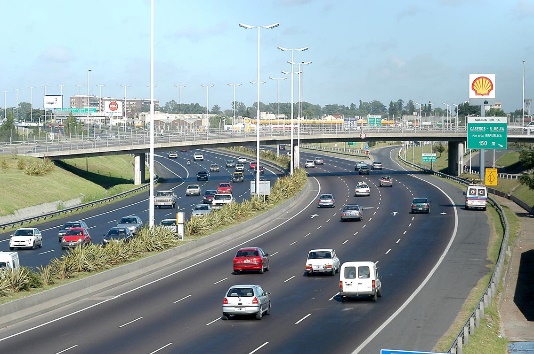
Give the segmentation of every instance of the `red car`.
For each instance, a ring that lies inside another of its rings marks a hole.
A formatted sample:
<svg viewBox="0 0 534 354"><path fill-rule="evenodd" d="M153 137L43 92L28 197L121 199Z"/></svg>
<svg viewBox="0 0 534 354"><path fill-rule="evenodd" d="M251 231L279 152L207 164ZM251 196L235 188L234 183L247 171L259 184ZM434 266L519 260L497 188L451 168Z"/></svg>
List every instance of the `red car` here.
<svg viewBox="0 0 534 354"><path fill-rule="evenodd" d="M81 227L76 227L68 230L62 238L61 243L62 249L73 248L79 245L87 245L91 243L91 237L86 229Z"/></svg>
<svg viewBox="0 0 534 354"><path fill-rule="evenodd" d="M246 247L238 250L234 258L233 263L233 270L235 274L244 271L259 271L259 273L263 273L269 270L269 260L268 253L265 253L261 248L257 247Z"/></svg>
<svg viewBox="0 0 534 354"><path fill-rule="evenodd" d="M232 187L231 183L227 182L221 182L218 187L217 190L217 194L232 194Z"/></svg>
<svg viewBox="0 0 534 354"><path fill-rule="evenodd" d="M249 166L250 169L255 169L255 168L257 165L257 161L250 161Z"/></svg>

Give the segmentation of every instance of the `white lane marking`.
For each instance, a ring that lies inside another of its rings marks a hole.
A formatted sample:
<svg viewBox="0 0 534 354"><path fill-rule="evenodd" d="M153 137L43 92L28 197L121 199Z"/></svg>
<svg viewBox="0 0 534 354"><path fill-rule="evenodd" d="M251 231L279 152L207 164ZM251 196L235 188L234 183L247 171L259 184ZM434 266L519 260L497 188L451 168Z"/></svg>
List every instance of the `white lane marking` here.
<svg viewBox="0 0 534 354"><path fill-rule="evenodd" d="M264 343L249 353L249 354L253 354L254 353L260 349L270 343L268 341Z"/></svg>
<svg viewBox="0 0 534 354"><path fill-rule="evenodd" d="M294 278L295 278L295 276L291 276L291 277L285 280L284 279L284 283L289 281Z"/></svg>
<svg viewBox="0 0 534 354"><path fill-rule="evenodd" d="M143 318L144 317L139 317L135 319L121 325L119 325L119 328L122 328L139 320Z"/></svg>
<svg viewBox="0 0 534 354"><path fill-rule="evenodd" d="M404 235L408 232L406 231L404 231L403 234Z"/></svg>
<svg viewBox="0 0 534 354"><path fill-rule="evenodd" d="M78 345L74 345L70 347L60 351L55 354L60 354L72 349L78 347Z"/></svg>
<svg viewBox="0 0 534 354"><path fill-rule="evenodd" d="M217 281L214 283L213 282L214 285L222 282L228 279L226 278L228 277L226 277L222 279Z"/></svg>
<svg viewBox="0 0 534 354"><path fill-rule="evenodd" d="M312 315L310 314L308 314L302 318L296 322L295 321L295 325L298 324L310 316Z"/></svg>
<svg viewBox="0 0 534 354"><path fill-rule="evenodd" d="M311 235L311 233L307 233L304 237L306 238L307 236Z"/></svg>
<svg viewBox="0 0 534 354"><path fill-rule="evenodd" d="M395 216L399 213L396 211L395 210L392 214L394 215L392 216Z"/></svg>
<svg viewBox="0 0 534 354"><path fill-rule="evenodd" d="M339 292L335 294L330 298L329 299L328 301L332 301L335 297L339 295Z"/></svg>
<svg viewBox="0 0 534 354"><path fill-rule="evenodd" d="M376 211L372 214L375 215L377 212Z"/></svg>
<svg viewBox="0 0 534 354"><path fill-rule="evenodd" d="M208 326L220 320L220 318L218 318L212 321L207 323L206 326Z"/></svg>
<svg viewBox="0 0 534 354"><path fill-rule="evenodd" d="M361 227L364 228L366 227L366 224L365 224Z"/></svg>
<svg viewBox="0 0 534 354"><path fill-rule="evenodd" d="M297 243L297 241L293 241L295 242L290 243L290 247L291 246Z"/></svg>
<svg viewBox="0 0 534 354"><path fill-rule="evenodd" d="M279 253L278 251L275 252L270 254L269 256L273 256Z"/></svg>
<svg viewBox="0 0 534 354"><path fill-rule="evenodd" d="M182 301L192 296L191 294L188 295L180 299L173 302L173 303L177 303Z"/></svg>
<svg viewBox="0 0 534 354"><path fill-rule="evenodd" d="M384 254L388 254L391 250L392 249L388 249L388 251Z"/></svg>
<svg viewBox="0 0 534 354"><path fill-rule="evenodd" d="M328 222L332 219L327 219L326 222Z"/></svg>
<svg viewBox="0 0 534 354"><path fill-rule="evenodd" d="M397 244L402 240L399 238L396 243Z"/></svg>
<svg viewBox="0 0 534 354"><path fill-rule="evenodd" d="M54 252L54 250L48 250L50 251L46 251L38 253L40 255L42 255L48 253Z"/></svg>
<svg viewBox="0 0 534 354"><path fill-rule="evenodd" d="M409 223L408 227L412 227L410 226L413 224Z"/></svg>
<svg viewBox="0 0 534 354"><path fill-rule="evenodd" d="M345 240L342 244L344 245L345 244L349 241L347 240Z"/></svg>
<svg viewBox="0 0 534 354"><path fill-rule="evenodd" d="M318 229L322 228L321 227L321 225L316 228Z"/></svg>
<svg viewBox="0 0 534 354"><path fill-rule="evenodd" d="M369 220L370 221L374 218L370 217ZM373 213L373 215L374 215L374 214Z"/></svg>
<svg viewBox="0 0 534 354"><path fill-rule="evenodd" d="M353 234L355 237L358 233L358 231Z"/></svg>
<svg viewBox="0 0 534 354"><path fill-rule="evenodd" d="M172 342L169 343L159 348L154 351L153 351L150 353L148 354L153 354L158 352L171 345L172 345Z"/></svg>
<svg viewBox="0 0 534 354"><path fill-rule="evenodd" d="M255 240L282 226L291 221L306 210L312 203L315 203L320 192L320 183L314 176L313 178L319 186L315 197L299 211L289 218L266 231L243 242L197 262L178 270L123 292L119 294L75 311L18 332L2 338L0 338L0 342L16 337L34 330L86 311L120 297L134 292L166 279L209 261L228 252L232 251L250 243Z"/></svg>
<svg viewBox="0 0 534 354"><path fill-rule="evenodd" d="M312 220L313 218L318 216L318 214L312 214L311 216Z"/></svg>

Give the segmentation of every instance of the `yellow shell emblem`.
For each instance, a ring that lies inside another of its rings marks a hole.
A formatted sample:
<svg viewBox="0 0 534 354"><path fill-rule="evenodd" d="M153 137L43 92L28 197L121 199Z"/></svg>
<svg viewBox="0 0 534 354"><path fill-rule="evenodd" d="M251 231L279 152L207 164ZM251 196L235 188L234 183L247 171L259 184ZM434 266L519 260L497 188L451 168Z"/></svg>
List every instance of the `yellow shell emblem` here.
<svg viewBox="0 0 534 354"><path fill-rule="evenodd" d="M473 80L471 87L474 92L478 95L482 96L486 96L490 94L494 87L493 82L488 78L484 76L480 76Z"/></svg>

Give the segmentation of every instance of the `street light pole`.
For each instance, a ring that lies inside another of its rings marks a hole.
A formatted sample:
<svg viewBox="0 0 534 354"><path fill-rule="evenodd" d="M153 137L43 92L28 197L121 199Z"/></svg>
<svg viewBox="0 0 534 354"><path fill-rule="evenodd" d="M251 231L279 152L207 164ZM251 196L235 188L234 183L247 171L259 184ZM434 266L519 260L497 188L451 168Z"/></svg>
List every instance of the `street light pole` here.
<svg viewBox="0 0 534 354"><path fill-rule="evenodd" d="M525 60L522 61L523 65L523 69L522 90L522 125L524 128L525 124L525 82ZM530 132L529 130L528 132Z"/></svg>
<svg viewBox="0 0 534 354"><path fill-rule="evenodd" d="M87 72L87 111L86 116L87 128L88 138L89 136L89 118L90 100L89 96L90 94L90 83L89 85L90 79L90 75L91 69L88 69ZM94 128L93 126L93 130L94 132Z"/></svg>
<svg viewBox="0 0 534 354"><path fill-rule="evenodd" d="M308 50L308 47L298 48L285 48L279 46L278 49L285 51L291 51L291 90L291 124L290 122L291 128L290 139L291 143L290 144L291 146L290 151L291 155L290 164L290 174L293 175L294 169L294 159L293 146L294 134L293 130L294 108L294 103L293 99L294 89L294 52L295 50L299 51L303 51Z"/></svg>
<svg viewBox="0 0 534 354"><path fill-rule="evenodd" d="M209 130L210 126L209 117L209 88L215 86L212 84L203 84L200 86L205 87L206 87L206 118L207 124L206 135L207 141L209 138Z"/></svg>
<svg viewBox="0 0 534 354"><path fill-rule="evenodd" d="M458 119L459 109L459 105L455 104L452 105L456 107L456 113L455 128L455 132L459 131L458 130Z"/></svg>
<svg viewBox="0 0 534 354"><path fill-rule="evenodd" d="M106 86L103 84L99 84L97 85L99 88L99 106L98 108L99 112L102 112L102 106L103 108L102 99L102 87Z"/></svg>
<svg viewBox="0 0 534 354"><path fill-rule="evenodd" d="M61 108L62 110L64 106L63 103L63 87L67 86L63 84L59 84L58 86L60 87L61 103Z"/></svg>
<svg viewBox="0 0 534 354"><path fill-rule="evenodd" d="M127 91L127 87L130 87L130 85L125 84L121 84L122 87L124 87L124 105L123 110L124 110L123 114L124 122L124 129L126 130L127 112L126 113L127 107L127 101L126 97Z"/></svg>
<svg viewBox="0 0 534 354"><path fill-rule="evenodd" d="M33 123L33 90L34 86L29 86L30 90L30 122Z"/></svg>
<svg viewBox="0 0 534 354"><path fill-rule="evenodd" d="M257 28L257 88L257 110L256 133L256 160L257 166L256 170L255 191L256 196L259 196L259 190L260 168L260 121L260 86L261 82L260 73L260 36L261 28L270 29L278 27L280 23L276 23L265 26L253 26L241 23L239 23L239 26L246 29L250 29Z"/></svg>
<svg viewBox="0 0 534 354"><path fill-rule="evenodd" d="M9 92L5 90L3 91L4 93L4 120L8 119L7 118L7 105L6 107L7 101L7 92Z"/></svg>
<svg viewBox="0 0 534 354"><path fill-rule="evenodd" d="M17 88L15 89L14 89L16 93L16 104L17 116L17 120L18 122L20 118L19 117L19 90L21 89Z"/></svg>
<svg viewBox="0 0 534 354"><path fill-rule="evenodd" d="M44 104L44 99L43 102L44 118L43 126L46 122L46 108ZM42 86L44 89L44 98L46 98L47 93L47 89L48 85L44 85Z"/></svg>
<svg viewBox="0 0 534 354"><path fill-rule="evenodd" d="M299 77L298 82L298 93L299 105L297 123L297 140L298 152L296 158L297 164L297 168L301 167L300 166L300 133L302 114L302 107L301 80L302 82L301 77L303 76L302 65L308 65L312 63L311 61L307 61L305 62L304 61L298 63L298 73Z"/></svg>
<svg viewBox="0 0 534 354"><path fill-rule="evenodd" d="M450 105L446 103L444 103L442 104L446 106L446 117L448 123L449 120L449 109ZM442 131L444 131L444 127L443 118L442 116Z"/></svg>
<svg viewBox="0 0 534 354"><path fill-rule="evenodd" d="M174 86L178 88L179 90L179 110L178 112L180 115L181 111L182 94L182 88L186 87L186 85L181 85L175 84Z"/></svg>
<svg viewBox="0 0 534 354"><path fill-rule="evenodd" d="M279 96L279 84L281 80L284 80L288 78L286 77L270 77L270 79L275 80L276 80L277 84L277 119L279 120L280 113L279 112L280 101Z"/></svg>
<svg viewBox="0 0 534 354"><path fill-rule="evenodd" d="M230 83L226 85L228 85L233 87L233 105L232 103L233 109L233 113L232 128L231 132L233 133L234 125L235 125L236 113L236 86L240 86L243 84L239 83Z"/></svg>

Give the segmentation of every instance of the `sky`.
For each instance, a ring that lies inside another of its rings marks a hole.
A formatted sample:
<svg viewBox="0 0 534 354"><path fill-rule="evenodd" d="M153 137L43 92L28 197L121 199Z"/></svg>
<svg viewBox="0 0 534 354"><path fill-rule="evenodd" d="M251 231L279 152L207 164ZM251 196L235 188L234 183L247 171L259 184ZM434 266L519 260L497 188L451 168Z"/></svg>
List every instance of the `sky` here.
<svg viewBox="0 0 534 354"><path fill-rule="evenodd" d="M234 83L236 101L252 106L257 100L257 84L258 64L258 42L260 46L260 99L262 103L291 102L291 77L292 65L288 63L293 58L295 63L312 61L310 65L301 65L302 75L293 74L294 102L298 102L299 90L303 101L323 106L333 104L348 105L379 100L388 108L390 101L409 100L442 108L468 100L469 74L495 74L496 101L501 102L506 113L521 108L524 78L525 99L534 98L534 0L394 0L384 1L336 0L154 0L154 97L162 105L171 100L230 110L234 95ZM3 26L0 62L0 91L0 106L14 107L19 102L32 102L35 107L42 107L44 94L64 94L66 105L70 96L87 93L87 80L91 95L121 98L150 98L151 0L99 0L83 1L61 0L18 0L3 2L0 16ZM271 29L246 29L239 27L239 23L257 26L280 25ZM280 51L278 46L293 49L308 47L306 51ZM295 64L292 72L297 73L299 65ZM284 81L269 78L288 77Z"/></svg>

